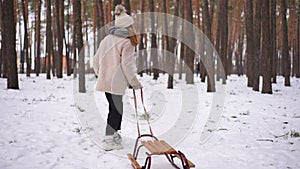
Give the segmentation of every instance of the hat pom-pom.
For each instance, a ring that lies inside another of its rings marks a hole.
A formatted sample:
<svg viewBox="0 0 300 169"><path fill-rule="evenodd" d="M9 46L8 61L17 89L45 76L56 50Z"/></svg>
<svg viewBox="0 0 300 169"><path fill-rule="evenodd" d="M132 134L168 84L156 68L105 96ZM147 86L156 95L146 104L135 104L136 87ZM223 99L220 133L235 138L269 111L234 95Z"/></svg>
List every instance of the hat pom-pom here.
<svg viewBox="0 0 300 169"><path fill-rule="evenodd" d="M118 16L122 14L126 13L126 11L125 7L121 5L117 5L115 8L115 13L114 11L115 15L117 15Z"/></svg>

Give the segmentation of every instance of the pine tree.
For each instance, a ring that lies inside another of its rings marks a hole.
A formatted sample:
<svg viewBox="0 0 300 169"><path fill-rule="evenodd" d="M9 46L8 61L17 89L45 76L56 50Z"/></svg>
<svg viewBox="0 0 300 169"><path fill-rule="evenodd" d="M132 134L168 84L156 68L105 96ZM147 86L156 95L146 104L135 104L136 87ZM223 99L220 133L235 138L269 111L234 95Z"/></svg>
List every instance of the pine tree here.
<svg viewBox="0 0 300 169"><path fill-rule="evenodd" d="M264 23L264 25L262 28L262 68L263 82L262 93L265 93L272 94L271 75L271 70L270 57L271 59L270 46L271 48L270 41L271 37L270 36L270 21L269 23L270 14L269 10L270 0L262 0L262 4L261 5L263 10L262 11L262 23Z"/></svg>
<svg viewBox="0 0 300 169"><path fill-rule="evenodd" d="M207 88L207 92L214 92L216 91L215 86L215 80L214 69L215 67L213 59L213 53L212 49L208 48L206 60L207 60L207 69L208 75ZM213 16L210 16L208 6L208 0L203 0L203 11L204 17L205 29L206 35L211 42L212 40L212 36L211 27L212 23L211 22L211 17Z"/></svg>
<svg viewBox="0 0 300 169"><path fill-rule="evenodd" d="M287 26L286 11L287 9L286 5L286 1L285 0L281 0L281 4L282 22L282 53L283 67L283 71L285 80L284 85L286 86L290 86L290 64L288 44L288 30Z"/></svg>
<svg viewBox="0 0 300 169"><path fill-rule="evenodd" d="M22 0L22 10L23 14L24 30L24 47L23 51L25 55L26 63L26 76L30 76L31 70L31 63L29 54L28 39L28 30L27 28L28 24L27 26L28 18L28 12L26 12L28 7L26 4L28 4L28 2L24 0Z"/></svg>
<svg viewBox="0 0 300 169"><path fill-rule="evenodd" d="M255 6L254 23L254 30L253 34L254 42L254 47L253 64L257 66L260 65L261 46L261 16L261 11L262 1L260 0L256 0L255 2ZM255 91L259 91L259 82L260 70L258 69L254 70L253 71L253 90ZM265 8L264 10L266 10Z"/></svg>
<svg viewBox="0 0 300 169"><path fill-rule="evenodd" d="M157 49L157 42L156 31L155 20L154 13L152 13L150 14L151 20L150 18L151 32L153 32L149 35L151 35L151 59L153 63L153 68L152 66L153 74L154 74L153 77L154 80L157 80L159 76L159 71L158 66L159 68L158 61L158 56L156 51ZM149 0L150 13L151 12L155 12L154 9L155 7L154 0Z"/></svg>
<svg viewBox="0 0 300 169"><path fill-rule="evenodd" d="M194 50L195 44L195 39L193 30L192 26L187 26L186 29L186 33L184 34L185 42L190 42L191 46L186 48L186 67L187 65L186 74L186 80L187 84L194 84L194 60L195 54L193 48ZM187 0L185 5L186 17L187 21L193 24L193 15L192 6L192 2L191 0Z"/></svg>
<svg viewBox="0 0 300 169"><path fill-rule="evenodd" d="M277 67L278 61L277 50L276 46L277 46L276 42L277 38L276 31L276 1L271 0L271 14L270 18L271 38L271 45L272 69L272 83L276 83L277 75Z"/></svg>
<svg viewBox="0 0 300 169"><path fill-rule="evenodd" d="M5 42L4 51L5 58L7 62L8 73L7 82L7 88L10 89L19 89L18 79L16 55L16 28L14 14L14 1L10 0L4 0L3 3L3 25L6 25L2 28L4 29L2 37L3 42Z"/></svg>
<svg viewBox="0 0 300 169"><path fill-rule="evenodd" d="M41 59L40 61L41 49L41 36L40 32L41 26L41 0L35 0L35 8L36 12L35 23L35 46L36 50L35 69L36 76L39 76L40 70L40 65Z"/></svg>
<svg viewBox="0 0 300 169"><path fill-rule="evenodd" d="M86 92L85 85L85 64L84 59L85 53L83 47L83 38L82 29L81 10L81 0L75 0L74 5L74 13L76 29L75 31L76 37L76 47L78 54L78 61L79 67L78 71L79 75L79 91L80 93L84 93Z"/></svg>
<svg viewBox="0 0 300 169"><path fill-rule="evenodd" d="M0 36L0 43L2 44L2 39L3 41L2 35L3 31L2 20L3 20L2 15L2 0L0 2L0 33L1 31ZM3 64L2 55L3 44L2 46L1 44L0 51L0 78L2 75L2 62Z"/></svg>
<svg viewBox="0 0 300 169"><path fill-rule="evenodd" d="M245 12L246 24L246 34L247 40L246 57L246 61L247 73L248 81L247 86L249 87L253 87L253 61L252 63L254 56L254 43L253 36L254 38L253 27L253 0L246 0Z"/></svg>
<svg viewBox="0 0 300 169"><path fill-rule="evenodd" d="M50 75L51 67L51 59L53 52L52 54L53 49L52 36L52 25L51 8L51 0L47 0L46 3L46 49L47 65L46 63L47 69L47 79L51 79L51 73Z"/></svg>
<svg viewBox="0 0 300 169"><path fill-rule="evenodd" d="M63 2L65 2L60 0L55 0L55 4L56 8L55 7L56 17L56 29L57 47L57 52L56 69L56 74L57 78L61 78L63 77L62 70L63 51L63 43L64 25L64 6Z"/></svg>

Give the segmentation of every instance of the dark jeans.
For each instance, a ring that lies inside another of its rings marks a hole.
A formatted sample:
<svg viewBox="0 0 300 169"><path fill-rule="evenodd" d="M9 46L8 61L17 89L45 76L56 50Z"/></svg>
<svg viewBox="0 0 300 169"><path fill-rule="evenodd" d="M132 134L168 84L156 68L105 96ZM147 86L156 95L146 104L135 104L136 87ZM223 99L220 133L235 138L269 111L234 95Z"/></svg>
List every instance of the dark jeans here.
<svg viewBox="0 0 300 169"><path fill-rule="evenodd" d="M106 135L113 135L116 131L121 129L121 125L123 112L123 108L122 95L115 95L110 93L106 93L105 91L105 94L109 104L109 112L107 120L106 133Z"/></svg>

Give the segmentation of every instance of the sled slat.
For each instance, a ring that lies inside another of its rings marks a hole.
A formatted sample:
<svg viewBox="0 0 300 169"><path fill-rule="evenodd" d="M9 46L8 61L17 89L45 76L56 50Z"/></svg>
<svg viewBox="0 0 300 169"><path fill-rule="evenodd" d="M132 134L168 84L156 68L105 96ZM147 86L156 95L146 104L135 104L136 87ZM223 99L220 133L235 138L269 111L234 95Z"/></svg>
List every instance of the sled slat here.
<svg viewBox="0 0 300 169"><path fill-rule="evenodd" d="M195 168L195 164L191 162L191 161L187 159L189 167L191 168ZM181 159L180 155L178 154L174 154L177 158Z"/></svg>
<svg viewBox="0 0 300 169"><path fill-rule="evenodd" d="M136 169L142 169L138 162L136 160L133 156L132 154L127 154L127 155L131 162L133 167Z"/></svg>

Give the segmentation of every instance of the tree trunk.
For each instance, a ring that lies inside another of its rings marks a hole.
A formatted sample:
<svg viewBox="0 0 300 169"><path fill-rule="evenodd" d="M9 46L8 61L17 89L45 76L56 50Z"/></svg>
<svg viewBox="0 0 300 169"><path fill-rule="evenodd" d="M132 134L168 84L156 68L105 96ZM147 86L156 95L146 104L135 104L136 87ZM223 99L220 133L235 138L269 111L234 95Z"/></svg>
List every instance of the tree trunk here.
<svg viewBox="0 0 300 169"><path fill-rule="evenodd" d="M64 25L64 6L63 2L65 2L60 0L55 0L56 11L56 30L57 36L56 34L57 40L57 52L56 69L56 74L57 78L61 78L63 77L62 70L63 52L63 43Z"/></svg>
<svg viewBox="0 0 300 169"><path fill-rule="evenodd" d="M254 57L254 43L253 36L254 38L253 27L253 0L246 0L245 12L246 22L246 32L247 40L246 57L246 61L247 73L248 81L247 86L249 87L253 87L253 63L252 61Z"/></svg>
<svg viewBox="0 0 300 169"><path fill-rule="evenodd" d="M77 27L76 21L74 13L75 13L73 8L72 21L73 26L72 35L72 46L73 62L73 77L76 78L77 78L77 51L76 53L77 49L77 40L76 42L77 37L76 33ZM75 4L75 0L72 0L72 3L74 9Z"/></svg>
<svg viewBox="0 0 300 169"><path fill-rule="evenodd" d="M242 55L243 56L242 52L243 54L243 45L244 35L243 30L239 38L238 43L238 52L236 56L237 58L236 63L237 61L237 72L238 76L241 76L243 73L242 69L243 71L242 57L243 59Z"/></svg>
<svg viewBox="0 0 300 169"><path fill-rule="evenodd" d="M51 67L51 58L53 49L52 38L52 29L51 31L52 25L51 8L51 0L47 0L46 3L46 18L47 22L46 27L46 49L47 65L47 79L51 79L51 73L50 75Z"/></svg>
<svg viewBox="0 0 300 169"><path fill-rule="evenodd" d="M254 25L254 30L253 34L254 42L254 52L253 61L253 65L260 65L260 61L261 43L260 44L261 38L260 40L261 34L261 11L262 1L260 0L256 0L255 3L255 11L254 18L255 16ZM259 91L259 80L260 72L258 68L257 70L253 71L253 90L255 91ZM268 9L263 9L266 10Z"/></svg>
<svg viewBox="0 0 300 169"><path fill-rule="evenodd" d="M272 44L271 48L272 52L271 51L272 57L272 83L276 83L277 75L277 69L278 61L277 48L276 39L277 41L276 28L276 1L271 0L271 14L270 18L271 22L270 28L271 26L271 46Z"/></svg>
<svg viewBox="0 0 300 169"><path fill-rule="evenodd" d="M205 58L206 60L205 51L205 38L207 38L203 36L203 42L204 43L200 44L200 66L198 62L197 65L197 69L199 66L200 72L200 76L201 82L205 82L207 74L207 69L204 64ZM206 4L202 2L201 4L202 12L202 31L205 35L206 33L207 26L208 26L206 22L209 22L206 20L210 18L205 18L207 17L206 10L208 10L204 8L206 8ZM199 17L198 21L199 21L198 27L201 31L200 20L200 11L199 9L199 14L197 14ZM207 32L207 36L209 36L209 32ZM198 7L199 1L196 2L198 2L197 5ZM208 9L208 4L207 7Z"/></svg>
<svg viewBox="0 0 300 169"><path fill-rule="evenodd" d="M221 58L224 69L224 73L225 77L222 77L222 84L226 84L226 75L228 74L227 71L227 56L228 32L228 0L222 0L220 3L222 2L221 8L222 12L222 18L221 16L222 21L221 38Z"/></svg>
<svg viewBox="0 0 300 169"><path fill-rule="evenodd" d="M215 11L214 13L215 5L215 0L210 0L210 12L209 10L210 14L210 21L212 29L213 30L214 16ZM211 32L211 39L212 37L211 41L213 45L214 44L213 41L213 32Z"/></svg>
<svg viewBox="0 0 300 169"><path fill-rule="evenodd" d="M272 94L271 77L271 68L270 61L271 55L270 50L270 39L271 41L270 32L270 26L269 22L270 16L269 6L270 4L270 0L263 0L261 5L263 10L262 11L262 23L264 23L264 25L262 28L262 66L263 70L262 72L263 78L263 82L262 93L265 93Z"/></svg>
<svg viewBox="0 0 300 169"><path fill-rule="evenodd" d="M66 54L66 62L67 72L67 76L71 76L71 71L70 56L70 39L69 41L70 37L69 39L70 19L70 7L67 11L66 21L67 25L66 26L66 31L67 35L65 38L65 32L64 34ZM71 4L70 0L68 0L68 6L71 6Z"/></svg>
<svg viewBox="0 0 300 169"><path fill-rule="evenodd" d="M144 36L145 36L143 32L144 32L144 17L142 13L141 17L141 31L139 44L138 49L139 47L138 64L138 72L141 77L142 77L144 72L146 68L145 65L147 64L144 62L147 62L146 58L145 49L144 40ZM141 0L140 3L141 14L142 12L143 13L145 9L145 0Z"/></svg>
<svg viewBox="0 0 300 169"><path fill-rule="evenodd" d="M40 34L41 20L41 0L35 0L36 6L35 11L36 9L36 17L35 26L36 24L35 31L35 46L36 54L35 59L36 57L35 62L35 70L36 76L39 76L40 70L40 58L41 50L40 52L41 44L40 46L41 40Z"/></svg>
<svg viewBox="0 0 300 169"><path fill-rule="evenodd" d="M289 6L288 5L289 12L288 25L287 24L288 30L288 36L289 50L292 57L292 63L291 76L295 76L295 66L296 68L295 61L295 55L296 43L295 45L296 37L296 24L297 26L296 19L296 1L290 1L288 2Z"/></svg>
<svg viewBox="0 0 300 169"><path fill-rule="evenodd" d="M237 8L239 7L237 4L238 1L229 1L227 6L228 15L228 38L227 55L227 62L226 66L227 68L227 72L226 77L232 74L233 66L232 62L233 58L233 53L235 40L235 36L238 31L237 30L237 19L234 19L239 17L235 16L236 14ZM229 6L230 8L230 10L228 10Z"/></svg>
<svg viewBox="0 0 300 169"><path fill-rule="evenodd" d="M282 55L284 75L285 80L284 85L286 86L290 86L290 63L288 47L288 30L287 26L286 11L287 10L286 6L286 2L285 0L281 0L281 4L282 22Z"/></svg>
<svg viewBox="0 0 300 169"><path fill-rule="evenodd" d="M75 19L76 31L75 29L76 37L76 46L78 54L78 58L79 66L78 64L79 70L78 69L79 76L79 91L80 93L84 93L86 92L85 85L85 64L84 59L85 53L83 49L83 38L82 29L81 10L81 0L75 0L74 7L74 13Z"/></svg>
<svg viewBox="0 0 300 169"><path fill-rule="evenodd" d="M296 60L296 77L299 78L300 76L300 1L298 1L298 10L297 25L297 45L296 49L297 47Z"/></svg>
<svg viewBox="0 0 300 169"><path fill-rule="evenodd" d="M26 76L30 76L30 72L31 68L30 62L28 48L29 50L28 45L28 37L27 22L28 20L27 19L28 17L26 15L27 11L26 13L26 8L28 8L28 6L25 7L25 0L22 0L22 10L23 14L24 30L24 48L23 50L25 55L26 63Z"/></svg>
<svg viewBox="0 0 300 169"><path fill-rule="evenodd" d="M183 40L185 33L186 29L185 31L185 25L183 20L181 24L180 22L182 28L181 32L182 40L180 43L181 48L180 49L180 57L178 69L179 73L179 77L180 81L182 79L183 67L183 62L185 59L186 51L186 47L183 41ZM182 0L181 1L180 8L181 18L186 19L185 11L185 7L186 5L184 1Z"/></svg>
<svg viewBox="0 0 300 169"><path fill-rule="evenodd" d="M169 38L166 36L166 45L167 51L174 55L170 56L165 56L168 58L167 61L167 69L169 74L168 79L168 84L167 88L169 89L173 89L173 80L175 65L175 56L177 56L177 53L175 52L177 40L175 37L177 37L177 29L178 25L177 18L179 15L179 9L180 1L178 0L176 0L174 5L175 7L174 16L177 16L173 18L172 33L171 31L172 36L173 37ZM163 9L166 14L167 10L166 0L163 0ZM165 30L167 31L167 25L168 23L165 17L165 23L166 25ZM167 34L169 33L165 33Z"/></svg>
<svg viewBox="0 0 300 169"><path fill-rule="evenodd" d="M24 66L25 64L24 63L25 61L23 47L23 40L20 40L19 44L20 44L19 48L20 46L19 52L20 50L20 73L23 73L21 74L25 73L25 69L24 71L25 66ZM22 9L22 5L21 4L21 8L20 5L16 7L18 9L16 9L18 12L19 17L18 22L19 25L22 25L22 20L20 19L23 14L21 13ZM19 26L19 39L20 39L24 38L22 37L23 33L22 28L23 27ZM3 74L4 76L4 71ZM3 66L5 66L4 64ZM4 67L3 68L4 70Z"/></svg>
<svg viewBox="0 0 300 169"><path fill-rule="evenodd" d="M131 15L131 11L130 0L124 0L124 1L126 12L128 15Z"/></svg>
<svg viewBox="0 0 300 169"><path fill-rule="evenodd" d="M172 52L171 45L172 37L168 37L168 27L169 23L166 15L163 16L164 26L163 30L164 32L162 38L163 52L162 57L163 55L163 70L168 70L166 71L168 74L168 79L167 88L169 89L173 89L173 80L174 68L172 72L172 68L175 63L174 56L173 50ZM166 14L168 13L167 8L166 0L163 0L161 6L162 4L162 11L158 11L161 12L162 12ZM174 7L178 9L178 6L176 6ZM172 32L174 29L174 27L172 27ZM173 56L169 54L172 53L173 53ZM176 9L175 10L176 12ZM177 22L176 23L177 25ZM167 59L164 59L165 58Z"/></svg>
<svg viewBox="0 0 300 169"><path fill-rule="evenodd" d="M102 0L96 0L98 1L97 6L97 8L99 16L98 15L99 19L97 23L97 28L98 32L97 39L97 46L99 45L101 40L105 37L105 30L103 29L104 23L105 25L104 20L104 13Z"/></svg>
<svg viewBox="0 0 300 169"><path fill-rule="evenodd" d="M112 0L108 0L108 10L109 12L108 17L108 21L109 23L112 22L111 9L112 11L111 5L112 7Z"/></svg>
<svg viewBox="0 0 300 169"><path fill-rule="evenodd" d="M10 89L19 89L18 78L17 68L16 45L16 28L14 14L14 1L10 0L4 0L3 3L3 25L5 25L3 28L5 33L2 35L3 41L7 44L5 45L4 46L4 51L5 57L7 61L8 69L7 88Z"/></svg>
<svg viewBox="0 0 300 169"><path fill-rule="evenodd" d="M159 72L158 68L159 66L158 64L157 45L156 33L151 33L151 59L153 63L153 68L152 66L153 74L153 79L156 80L157 80L159 76ZM151 14L151 20L150 22L151 26L151 30L152 32L156 32L155 19L154 14ZM155 5L153 0L150 0L149 3L150 8L150 12L155 12L154 9Z"/></svg>
<svg viewBox="0 0 300 169"><path fill-rule="evenodd" d="M1 31L0 38L0 44L4 44L2 42L3 37L2 39L3 35L2 36L3 32L2 19L3 21L2 15L3 17L2 12L2 0L0 2L0 33ZM2 77L2 55L3 45L1 45L0 50L0 77Z"/></svg>
<svg viewBox="0 0 300 169"><path fill-rule="evenodd" d="M216 91L215 86L215 76L214 72L215 66L213 58L213 53L212 49L209 48L207 52L206 57L205 56L207 63L207 70L206 68L208 75L207 88L207 92L214 92ZM203 0L203 13L204 17L205 29L206 35L211 42L212 40L212 31L211 26L212 28L211 17L213 16L210 16L208 8L208 0Z"/></svg>
<svg viewBox="0 0 300 169"><path fill-rule="evenodd" d="M56 8L55 1L51 2L55 4L52 4L52 33L53 37L52 40L53 42L52 55L53 53L52 58L52 73L53 77L56 76L56 72L58 56L57 47L57 32L56 17L57 19Z"/></svg>
<svg viewBox="0 0 300 169"><path fill-rule="evenodd" d="M217 70L216 75L217 75L216 80L219 81L220 79L221 74L220 69L222 63L220 63L221 58L220 54L221 56L221 52L220 48L221 49L220 45L221 43L221 39L222 19L221 20L222 12L221 7L222 3L220 2L218 3L217 12L217 26L216 33L215 44L215 48L217 52L220 59L217 59L217 67L216 72Z"/></svg>
<svg viewBox="0 0 300 169"><path fill-rule="evenodd" d="M190 25L189 27L188 25L186 33L184 38L187 38L185 39L186 43L188 41L192 42L191 45L191 47L187 47L186 50L186 66L187 64L186 78L187 84L194 84L194 59L195 55L194 51L195 45L195 39L193 29ZM186 17L187 21L193 24L193 17L192 4L192 0L187 0L186 3L185 9L186 11Z"/></svg>

